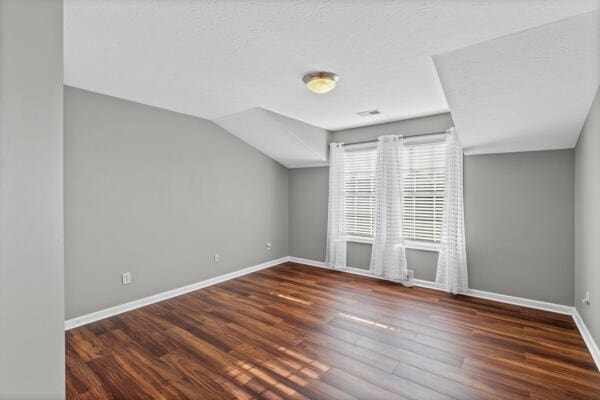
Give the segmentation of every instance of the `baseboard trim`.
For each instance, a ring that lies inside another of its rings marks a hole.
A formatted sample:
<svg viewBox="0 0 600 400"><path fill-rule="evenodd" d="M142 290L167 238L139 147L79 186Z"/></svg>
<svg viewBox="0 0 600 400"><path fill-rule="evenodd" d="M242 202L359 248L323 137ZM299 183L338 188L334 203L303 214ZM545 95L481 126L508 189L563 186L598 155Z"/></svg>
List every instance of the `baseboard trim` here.
<svg viewBox="0 0 600 400"><path fill-rule="evenodd" d="M558 313L568 315L573 315L573 311L574 307L559 304L536 300L513 296L478 290L470 289L464 294L473 297L491 300L514 305Z"/></svg>
<svg viewBox="0 0 600 400"><path fill-rule="evenodd" d="M113 316L145 306L165 300L209 286L216 284L248 274L286 262L289 257L283 257L236 271L191 284L132 301L119 305L94 312L78 317L70 319L65 321L65 330L71 329Z"/></svg>
<svg viewBox="0 0 600 400"><path fill-rule="evenodd" d="M600 371L600 352L599 348L587 327L584 321L577 310L574 306L573 311L573 319L583 338L589 351L590 352L599 371Z"/></svg>
<svg viewBox="0 0 600 400"><path fill-rule="evenodd" d="M327 266L325 262L318 261L297 257L289 256L287 261L296 263L303 264L316 267L328 269L332 269L328 266Z"/></svg>

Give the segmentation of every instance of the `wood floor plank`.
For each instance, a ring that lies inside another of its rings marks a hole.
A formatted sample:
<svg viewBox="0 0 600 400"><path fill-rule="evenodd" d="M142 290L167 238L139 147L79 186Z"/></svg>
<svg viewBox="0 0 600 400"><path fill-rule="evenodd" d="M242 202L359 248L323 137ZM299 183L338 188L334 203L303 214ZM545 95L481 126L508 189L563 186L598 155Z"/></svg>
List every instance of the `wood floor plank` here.
<svg viewBox="0 0 600 400"><path fill-rule="evenodd" d="M108 399L414 399L500 399L505 400L600 399L600 375L575 325L569 316L464 296L455 296L425 288L408 288L385 281L290 263L286 263L74 329L66 332L66 393L69 400Z"/></svg>

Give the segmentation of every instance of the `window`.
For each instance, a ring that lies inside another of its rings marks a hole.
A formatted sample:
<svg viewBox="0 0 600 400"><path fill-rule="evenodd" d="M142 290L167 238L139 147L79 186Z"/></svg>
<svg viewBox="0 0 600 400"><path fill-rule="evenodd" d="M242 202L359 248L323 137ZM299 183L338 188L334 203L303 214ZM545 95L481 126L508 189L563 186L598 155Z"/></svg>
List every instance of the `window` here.
<svg viewBox="0 0 600 400"><path fill-rule="evenodd" d="M411 240L420 242L439 243L441 234L444 197L445 171L445 156L446 142L441 142L406 145L403 156L404 164L403 223L404 236L406 240Z"/></svg>
<svg viewBox="0 0 600 400"><path fill-rule="evenodd" d="M445 140L434 142L420 142L406 143L403 156L404 164L403 224L404 234L408 247L416 247L431 248L440 242L444 195L445 171ZM350 240L369 242L374 233L376 148L372 146L348 149L345 153L344 161L345 228Z"/></svg>
<svg viewBox="0 0 600 400"><path fill-rule="evenodd" d="M351 236L366 238L372 238L374 233L375 182L376 153L376 149L372 147L366 149L348 150L344 153L344 187L345 209L345 223L346 233Z"/></svg>

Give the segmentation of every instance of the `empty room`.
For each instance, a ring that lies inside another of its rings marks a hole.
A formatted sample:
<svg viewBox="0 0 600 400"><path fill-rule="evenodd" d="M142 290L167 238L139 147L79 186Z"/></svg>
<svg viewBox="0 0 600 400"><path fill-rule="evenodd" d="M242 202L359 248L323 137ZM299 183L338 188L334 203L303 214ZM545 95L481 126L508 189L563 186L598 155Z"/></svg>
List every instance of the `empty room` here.
<svg viewBox="0 0 600 400"><path fill-rule="evenodd" d="M525 400L600 399L600 0L331 0L0 0L0 400L183 399Z"/></svg>

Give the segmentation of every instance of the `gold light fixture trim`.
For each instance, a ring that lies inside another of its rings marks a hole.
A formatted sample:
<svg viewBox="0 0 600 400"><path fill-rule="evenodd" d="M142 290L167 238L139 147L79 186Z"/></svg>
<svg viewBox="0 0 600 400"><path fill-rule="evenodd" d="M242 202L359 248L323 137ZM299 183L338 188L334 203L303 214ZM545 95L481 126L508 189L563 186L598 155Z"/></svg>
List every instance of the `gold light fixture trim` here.
<svg viewBox="0 0 600 400"><path fill-rule="evenodd" d="M309 90L313 92L319 94L323 94L331 91L335 86L340 77L336 74L331 72L312 72L307 74L303 78L303 80Z"/></svg>

